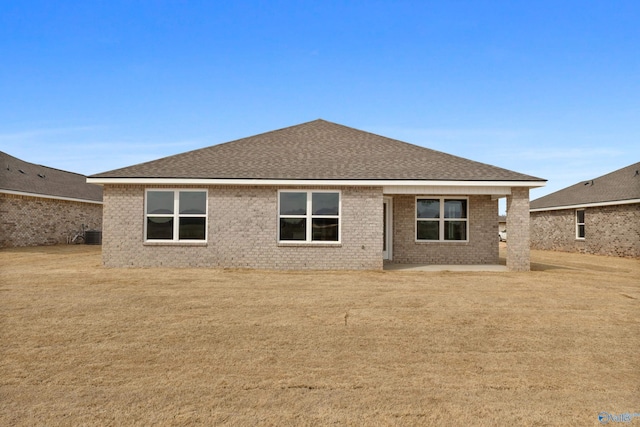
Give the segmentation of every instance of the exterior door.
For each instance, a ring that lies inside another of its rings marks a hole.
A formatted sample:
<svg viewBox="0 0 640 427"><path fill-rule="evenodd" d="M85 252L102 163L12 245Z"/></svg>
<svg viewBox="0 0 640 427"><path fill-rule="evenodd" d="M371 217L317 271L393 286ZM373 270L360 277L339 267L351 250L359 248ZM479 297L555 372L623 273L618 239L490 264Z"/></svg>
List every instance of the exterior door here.
<svg viewBox="0 0 640 427"><path fill-rule="evenodd" d="M392 224L392 197L384 197L383 200L383 260L392 260L392 245L393 241Z"/></svg>

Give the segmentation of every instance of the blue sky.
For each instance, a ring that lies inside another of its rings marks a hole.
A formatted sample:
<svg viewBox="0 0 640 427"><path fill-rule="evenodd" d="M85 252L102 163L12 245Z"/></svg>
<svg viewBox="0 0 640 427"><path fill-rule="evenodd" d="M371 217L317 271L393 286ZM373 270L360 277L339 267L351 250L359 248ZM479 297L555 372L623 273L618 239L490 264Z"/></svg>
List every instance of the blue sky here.
<svg viewBox="0 0 640 427"><path fill-rule="evenodd" d="M583 180L596 177L640 160L640 2L634 1L212 1L30 1L0 2L0 149L23 160L85 174L97 173L320 118L550 180L548 186L531 192L533 199Z"/></svg>

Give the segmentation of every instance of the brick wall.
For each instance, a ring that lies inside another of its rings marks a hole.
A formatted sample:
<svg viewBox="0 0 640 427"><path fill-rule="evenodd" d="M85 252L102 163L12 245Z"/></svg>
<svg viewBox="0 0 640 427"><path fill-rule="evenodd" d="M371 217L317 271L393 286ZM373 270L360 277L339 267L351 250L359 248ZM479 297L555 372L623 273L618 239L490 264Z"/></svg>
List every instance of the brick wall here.
<svg viewBox="0 0 640 427"><path fill-rule="evenodd" d="M342 188L341 244L321 246L277 244L277 187L208 186L208 243L192 245L144 243L144 187L107 185L104 189L104 203L103 261L106 266L115 267L191 266L208 267L278 269L382 269L382 188ZM333 189L328 187L318 187L315 189Z"/></svg>
<svg viewBox="0 0 640 427"><path fill-rule="evenodd" d="M575 209L533 212L531 214L531 244L533 249L588 253L600 255L631 257L640 257L640 204L635 204L585 208L585 240L576 239Z"/></svg>
<svg viewBox="0 0 640 427"><path fill-rule="evenodd" d="M549 211L533 212L530 214L531 224L531 248L541 250L555 250L569 252L584 252L584 241L580 241L576 240L575 218L575 210L557 210L555 211Z"/></svg>
<svg viewBox="0 0 640 427"><path fill-rule="evenodd" d="M98 230L102 229L102 205L25 196L4 194L0 194L0 247L9 247L32 246L62 244L67 243L67 239L81 229L81 225L85 224L88 229Z"/></svg>
<svg viewBox="0 0 640 427"><path fill-rule="evenodd" d="M530 231L529 200L529 188L523 187L512 187L511 194L507 196L507 266L510 271L530 271Z"/></svg>
<svg viewBox="0 0 640 427"><path fill-rule="evenodd" d="M489 196L469 196L469 242L415 242L415 195L394 195L393 200L393 263L416 263L449 265L497 264L499 260L498 218L498 202Z"/></svg>

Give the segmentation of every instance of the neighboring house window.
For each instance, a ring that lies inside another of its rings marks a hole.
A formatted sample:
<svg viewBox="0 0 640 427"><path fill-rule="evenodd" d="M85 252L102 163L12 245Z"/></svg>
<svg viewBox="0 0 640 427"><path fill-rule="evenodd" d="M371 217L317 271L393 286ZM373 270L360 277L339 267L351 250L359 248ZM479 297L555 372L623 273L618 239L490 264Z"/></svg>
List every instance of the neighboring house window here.
<svg viewBox="0 0 640 427"><path fill-rule="evenodd" d="M468 241L468 199L464 198L450 198L416 197L416 241Z"/></svg>
<svg viewBox="0 0 640 427"><path fill-rule="evenodd" d="M315 191L281 190L279 194L278 207L278 241L283 242L305 242L309 243L324 242L340 242L340 191Z"/></svg>
<svg viewBox="0 0 640 427"><path fill-rule="evenodd" d="M145 204L145 237L147 241L205 241L207 234L206 230L207 216L207 191L203 190L147 190Z"/></svg>
<svg viewBox="0 0 640 427"><path fill-rule="evenodd" d="M581 210L576 210L576 238L579 239L585 239L585 210L583 209Z"/></svg>

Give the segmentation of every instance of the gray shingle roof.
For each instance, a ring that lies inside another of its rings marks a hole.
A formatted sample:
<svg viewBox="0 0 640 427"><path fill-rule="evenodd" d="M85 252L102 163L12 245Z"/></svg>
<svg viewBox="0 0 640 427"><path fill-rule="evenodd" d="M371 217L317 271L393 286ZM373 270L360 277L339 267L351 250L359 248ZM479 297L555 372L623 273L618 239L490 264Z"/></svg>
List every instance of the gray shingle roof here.
<svg viewBox="0 0 640 427"><path fill-rule="evenodd" d="M435 180L490 181L545 181L538 178L425 148L322 120L315 120L310 122L136 165L94 175L90 178L215 178L219 179L364 180Z"/></svg>
<svg viewBox="0 0 640 427"><path fill-rule="evenodd" d="M88 184L84 175L64 171L44 166L26 162L0 151L0 190L7 190L49 196L95 201L102 202L102 187L94 184Z"/></svg>
<svg viewBox="0 0 640 427"><path fill-rule="evenodd" d="M638 162L597 178L590 180L581 182L535 200L531 201L530 207L532 209L555 208L564 206L585 205L596 203L601 203L640 199L640 162Z"/></svg>

